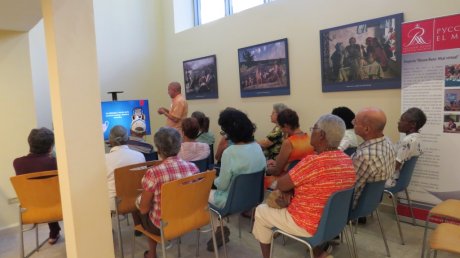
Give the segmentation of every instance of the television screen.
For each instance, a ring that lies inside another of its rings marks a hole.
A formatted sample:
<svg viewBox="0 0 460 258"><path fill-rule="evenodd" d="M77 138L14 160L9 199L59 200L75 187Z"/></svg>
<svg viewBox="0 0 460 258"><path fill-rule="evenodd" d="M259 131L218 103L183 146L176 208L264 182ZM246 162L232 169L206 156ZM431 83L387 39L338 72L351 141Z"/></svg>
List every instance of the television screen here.
<svg viewBox="0 0 460 258"><path fill-rule="evenodd" d="M108 139L111 128L117 125L121 125L125 127L128 131L133 130L139 132L144 132L147 134L151 134L150 126L150 122L148 100L129 100L127 101L109 101L101 103L102 113L102 124L104 136L104 140Z"/></svg>

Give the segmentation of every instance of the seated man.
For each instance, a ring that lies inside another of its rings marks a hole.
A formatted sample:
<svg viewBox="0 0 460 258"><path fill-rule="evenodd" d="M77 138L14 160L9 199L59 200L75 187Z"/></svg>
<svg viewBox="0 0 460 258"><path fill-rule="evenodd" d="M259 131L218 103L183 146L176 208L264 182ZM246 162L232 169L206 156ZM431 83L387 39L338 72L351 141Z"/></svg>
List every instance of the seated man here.
<svg viewBox="0 0 460 258"><path fill-rule="evenodd" d="M389 179L395 170L395 152L392 144L390 140L384 136L383 131L386 124L386 117L384 112L380 109L370 107L372 108L365 108L358 112L354 120L354 129L356 134L364 140L357 148L356 152L352 156L353 163L357 176L357 181L355 187L353 209L357 205L359 197L367 182L375 182ZM361 222L365 222L365 220L361 220Z"/></svg>
<svg viewBox="0 0 460 258"><path fill-rule="evenodd" d="M290 234L303 237L309 237L315 234L320 221L323 210L330 196L338 191L350 188L355 184L355 173L351 159L338 148L345 131L345 125L342 119L334 115L322 115L311 129L311 143L317 154L308 155L286 174L278 178L277 188L286 196L287 192L294 190L294 194L287 208L276 209L263 204L259 205L256 210L253 232L256 239L260 241L263 257L269 258L272 228L276 227ZM327 253L315 247L315 257L326 257Z"/></svg>
<svg viewBox="0 0 460 258"><path fill-rule="evenodd" d="M144 137L146 134L146 125L144 120L137 120L132 122L129 139L127 143L130 149L141 152L147 160L153 153L154 155L154 148L151 144L147 143L144 139Z"/></svg>
<svg viewBox="0 0 460 258"><path fill-rule="evenodd" d="M56 158L51 156L51 151L53 150L54 142L54 133L48 129L43 127L38 129L32 129L28 137L29 151L31 152L26 156L17 158L13 161L13 165L17 176L18 175L44 171L57 170L57 165ZM48 243L52 245L56 243L60 236L60 231L61 229L58 222L51 222L53 223L48 223L50 231L49 236Z"/></svg>

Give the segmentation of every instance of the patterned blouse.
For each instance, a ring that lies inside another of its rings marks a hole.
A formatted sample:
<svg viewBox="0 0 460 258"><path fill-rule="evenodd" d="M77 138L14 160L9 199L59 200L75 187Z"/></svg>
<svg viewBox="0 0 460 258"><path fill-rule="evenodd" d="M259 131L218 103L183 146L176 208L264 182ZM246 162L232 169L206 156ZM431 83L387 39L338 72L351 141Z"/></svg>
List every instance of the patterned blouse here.
<svg viewBox="0 0 460 258"><path fill-rule="evenodd" d="M279 126L275 126L272 130L266 137L269 141L273 143L273 144L264 150L264 155L268 161L269 158L270 159L275 159L278 154L279 154L280 150L283 140L283 134L281 129Z"/></svg>

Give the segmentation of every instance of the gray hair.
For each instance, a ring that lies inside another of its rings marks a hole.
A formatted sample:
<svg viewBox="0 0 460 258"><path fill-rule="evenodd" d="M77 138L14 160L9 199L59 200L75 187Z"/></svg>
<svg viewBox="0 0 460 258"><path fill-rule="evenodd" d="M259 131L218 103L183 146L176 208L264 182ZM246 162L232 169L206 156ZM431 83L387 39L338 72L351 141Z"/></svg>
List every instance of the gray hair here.
<svg viewBox="0 0 460 258"><path fill-rule="evenodd" d="M281 103L277 103L273 104L273 110L278 114L282 111L288 108L285 104Z"/></svg>
<svg viewBox="0 0 460 258"><path fill-rule="evenodd" d="M346 127L344 121L339 117L335 115L330 114L326 114L326 115L321 116L316 123L317 127L323 131L325 132L326 138L328 145L328 147L335 148L339 146L342 139L344 135Z"/></svg>
<svg viewBox="0 0 460 258"><path fill-rule="evenodd" d="M174 128L170 127L162 127L155 133L154 138L154 143L158 149L158 153L162 154L166 157L176 156L179 152L181 147L181 136L178 130Z"/></svg>
<svg viewBox="0 0 460 258"><path fill-rule="evenodd" d="M116 125L110 130L109 141L112 146L118 146L127 144L129 138L128 135L127 131L124 127L120 125Z"/></svg>

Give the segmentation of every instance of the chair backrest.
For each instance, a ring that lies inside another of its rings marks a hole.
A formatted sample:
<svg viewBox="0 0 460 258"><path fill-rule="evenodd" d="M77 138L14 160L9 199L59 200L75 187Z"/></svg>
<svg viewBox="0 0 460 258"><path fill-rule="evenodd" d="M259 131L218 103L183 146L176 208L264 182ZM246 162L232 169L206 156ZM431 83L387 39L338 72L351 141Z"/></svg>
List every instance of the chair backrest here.
<svg viewBox="0 0 460 258"><path fill-rule="evenodd" d="M345 148L344 153L347 154L349 156L350 156L356 152L357 148L358 147L350 147L346 149Z"/></svg>
<svg viewBox="0 0 460 258"><path fill-rule="evenodd" d="M256 206L263 201L264 195L264 179L265 167L263 170L255 173L243 174L236 176L230 187L228 197L226 203L224 207L220 212L222 216L224 216L249 210Z"/></svg>
<svg viewBox="0 0 460 258"><path fill-rule="evenodd" d="M181 179L168 182L161 186L161 222L163 225L163 231L165 239L169 240L177 237L185 233L203 226L209 224L210 220L210 215L208 205L208 201L211 188L215 175L215 171L205 171L207 172L197 174Z"/></svg>
<svg viewBox="0 0 460 258"><path fill-rule="evenodd" d="M195 164L198 168L200 172L204 172L208 170L208 166L209 158L207 157L205 158L200 160L192 161L191 162Z"/></svg>
<svg viewBox="0 0 460 258"><path fill-rule="evenodd" d="M141 192L142 188L141 181L146 171L151 167L157 165L161 163L161 161L150 161L146 162L135 164L118 168L114 170L115 187L117 202L117 209L119 214L124 214L132 212L137 210L135 205L135 201L137 197Z"/></svg>
<svg viewBox="0 0 460 258"><path fill-rule="evenodd" d="M323 211L320 222L318 226L317 231L313 237L310 242L313 246L330 240L340 234L347 223L350 206L350 203L352 199L354 188L338 191L331 195Z"/></svg>
<svg viewBox="0 0 460 258"><path fill-rule="evenodd" d="M211 144L209 145L210 151L210 155L208 157L208 169L213 169L214 165L213 167L214 163L214 153L213 144Z"/></svg>
<svg viewBox="0 0 460 258"><path fill-rule="evenodd" d="M156 152L153 152L149 153L143 153L144 156L146 161L151 161L158 160L158 153Z"/></svg>
<svg viewBox="0 0 460 258"><path fill-rule="evenodd" d="M404 162L403 166L400 170L400 175L394 187L387 189L393 193L396 193L401 191L407 188L410 183L415 167L416 163L418 159L418 156L411 157L408 161Z"/></svg>
<svg viewBox="0 0 460 258"><path fill-rule="evenodd" d="M386 180L381 181L373 182L367 182L359 198L358 203L354 210L350 210L349 219L357 219L358 217L362 217L370 215L379 205L382 199L383 194Z"/></svg>
<svg viewBox="0 0 460 258"><path fill-rule="evenodd" d="M294 160L292 161L288 164L287 171L289 171L294 167L301 161L299 160Z"/></svg>
<svg viewBox="0 0 460 258"><path fill-rule="evenodd" d="M14 189L15 189L22 210L21 217L23 224L29 224L51 222L59 221L63 219L59 183L58 174L56 170L53 171L49 171L30 173L11 177L10 179Z"/></svg>

